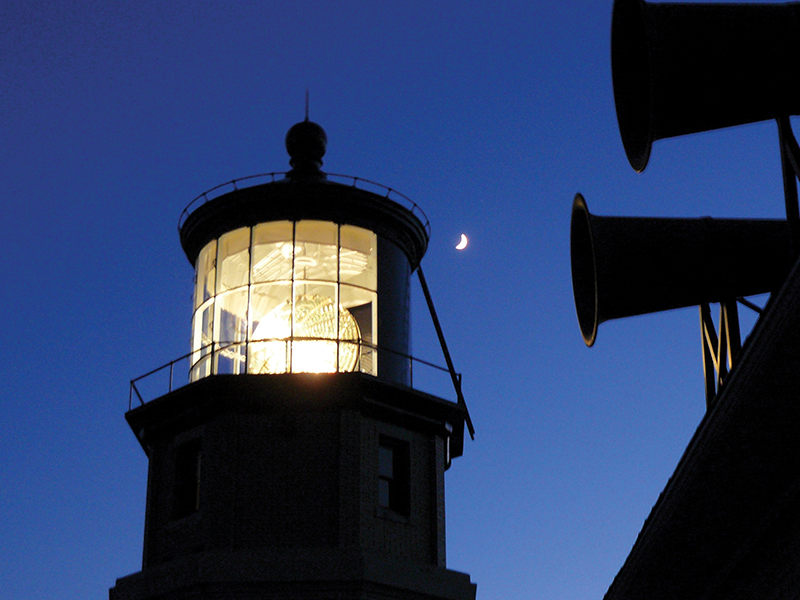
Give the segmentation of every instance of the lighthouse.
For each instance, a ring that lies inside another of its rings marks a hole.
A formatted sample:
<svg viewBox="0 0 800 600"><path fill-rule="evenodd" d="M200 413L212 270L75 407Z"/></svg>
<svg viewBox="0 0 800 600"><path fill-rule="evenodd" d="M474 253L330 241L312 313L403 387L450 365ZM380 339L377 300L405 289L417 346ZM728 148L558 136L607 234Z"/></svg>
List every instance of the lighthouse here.
<svg viewBox="0 0 800 600"><path fill-rule="evenodd" d="M425 253L429 237L429 222L417 205L395 191L357 178L327 175L321 169L328 139L321 126L306 119L290 128L285 139L292 170L233 181L199 196L181 215L179 230L182 247L196 274L186 385L170 385L165 394L146 401L139 398L125 416L149 460L142 570L117 580L109 600L236 599L474 599L476 587L469 576L446 567L444 478L452 460L462 454L467 413L463 402L454 402L414 389L410 342L411 278Z"/></svg>

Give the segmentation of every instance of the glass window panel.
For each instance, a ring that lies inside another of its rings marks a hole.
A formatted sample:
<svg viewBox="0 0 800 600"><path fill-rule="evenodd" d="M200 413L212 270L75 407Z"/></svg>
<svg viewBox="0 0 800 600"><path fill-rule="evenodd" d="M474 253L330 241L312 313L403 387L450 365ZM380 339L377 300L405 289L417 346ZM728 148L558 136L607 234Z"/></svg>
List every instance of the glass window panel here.
<svg viewBox="0 0 800 600"><path fill-rule="evenodd" d="M249 346L248 361L248 373L257 374L276 374L289 372L291 341L288 338L284 340L275 340L263 342L251 342Z"/></svg>
<svg viewBox="0 0 800 600"><path fill-rule="evenodd" d="M219 342L221 346L234 342L245 341L247 332L247 289L243 289L218 295L215 300L214 331L214 341Z"/></svg>
<svg viewBox="0 0 800 600"><path fill-rule="evenodd" d="M291 372L296 373L328 373L337 372L337 343L334 341L307 341L295 339L292 343L290 348L291 358Z"/></svg>
<svg viewBox="0 0 800 600"><path fill-rule="evenodd" d="M190 373L190 381L193 382L211 375L211 355L209 354L193 364Z"/></svg>
<svg viewBox="0 0 800 600"><path fill-rule="evenodd" d="M296 244L307 242L325 245L337 245L338 227L335 223L324 221L303 220L296 223Z"/></svg>
<svg viewBox="0 0 800 600"><path fill-rule="evenodd" d="M201 441L197 439L181 444L176 450L174 483L173 492L173 518L178 520L200 510L201 473Z"/></svg>
<svg viewBox="0 0 800 600"><path fill-rule="evenodd" d="M375 359L377 342L377 330L376 326L377 312L377 293L368 291L361 288L344 285L340 285L340 302L352 315L358 326L361 342L357 349L359 353L358 371L372 375L377 375L377 363Z"/></svg>
<svg viewBox="0 0 800 600"><path fill-rule="evenodd" d="M379 506L386 508L390 507L390 481L385 479L379 479L378 498Z"/></svg>
<svg viewBox="0 0 800 600"><path fill-rule="evenodd" d="M295 278L331 281L336 281L337 275L337 243L338 227L333 223L318 221L300 221L296 223L294 269Z"/></svg>
<svg viewBox="0 0 800 600"><path fill-rule="evenodd" d="M193 317L193 329L192 350L199 350L208 345L212 342L213 316L213 300L206 303L196 311Z"/></svg>
<svg viewBox="0 0 800 600"><path fill-rule="evenodd" d="M245 342L247 331L247 303L248 291L247 288L221 294L215 298L214 333L215 341L220 342L214 347L215 355L214 373L219 374L241 374L245 372L246 362L246 346Z"/></svg>
<svg viewBox="0 0 800 600"><path fill-rule="evenodd" d="M389 478L389 479L393 478L394 450L391 446L381 444L379 447L379 476Z"/></svg>
<svg viewBox="0 0 800 600"><path fill-rule="evenodd" d="M374 376L377 376L377 351L374 346L362 343L357 349L358 353L358 362L357 369L359 372Z"/></svg>
<svg viewBox="0 0 800 600"><path fill-rule="evenodd" d="M342 225L340 232L340 263L339 267L340 281L372 290L377 290L377 269L376 264L377 250L377 238L376 234L368 230L354 226Z"/></svg>
<svg viewBox="0 0 800 600"><path fill-rule="evenodd" d="M361 346L359 341L348 341L340 340L338 343L338 372L349 372L360 371L360 350Z"/></svg>
<svg viewBox="0 0 800 600"><path fill-rule="evenodd" d="M246 343L232 344L233 345L220 346L215 355L216 361L216 374L244 374L246 371Z"/></svg>
<svg viewBox="0 0 800 600"><path fill-rule="evenodd" d="M316 282L296 281L294 289L295 293L293 311L292 334L295 338L304 337L336 339L338 334L337 307L336 286L331 284L323 284Z"/></svg>
<svg viewBox="0 0 800 600"><path fill-rule="evenodd" d="M381 435L379 449L378 480L378 495L379 505L404 515L408 516L410 507L410 455L408 443L392 440Z"/></svg>
<svg viewBox="0 0 800 600"><path fill-rule="evenodd" d="M250 234L250 228L240 228L224 235L219 239L217 265L218 271L217 293L247 284L250 265L249 256Z"/></svg>
<svg viewBox="0 0 800 600"><path fill-rule="evenodd" d="M210 363L207 356L211 353L214 308L212 299L195 311L193 318L192 350L193 352L191 359L192 366L191 373L191 380L194 381L210 374Z"/></svg>
<svg viewBox="0 0 800 600"><path fill-rule="evenodd" d="M279 340L289 340L291 333L291 293L292 287L290 282L253 285L251 291L251 326L250 341L248 356L249 360L248 373L287 373L289 362L289 342Z"/></svg>
<svg viewBox="0 0 800 600"><path fill-rule="evenodd" d="M377 296L376 292L359 287L342 284L340 287L340 302L344 307L349 308L365 305L376 301Z"/></svg>
<svg viewBox="0 0 800 600"><path fill-rule="evenodd" d="M252 282L257 282L283 280L290 280L292 273L293 223L286 221L260 224L253 228L252 271Z"/></svg>
<svg viewBox="0 0 800 600"><path fill-rule="evenodd" d="M215 291L216 257L217 242L214 240L205 246L199 255L196 262L196 282L194 300L194 304L195 308L203 303L213 297Z"/></svg>
<svg viewBox="0 0 800 600"><path fill-rule="evenodd" d="M291 293L292 287L290 282L275 282L277 283L259 284L251 286L250 306L251 340L256 340L264 338L289 337L291 330L291 318L283 325L275 325L275 318L270 316L287 311L291 314Z"/></svg>

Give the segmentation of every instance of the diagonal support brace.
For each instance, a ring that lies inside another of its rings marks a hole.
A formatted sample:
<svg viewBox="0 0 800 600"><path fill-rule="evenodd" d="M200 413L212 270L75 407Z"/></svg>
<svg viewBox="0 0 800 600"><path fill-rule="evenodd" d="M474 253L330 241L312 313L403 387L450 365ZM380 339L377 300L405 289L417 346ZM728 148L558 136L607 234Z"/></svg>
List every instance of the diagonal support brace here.
<svg viewBox="0 0 800 600"><path fill-rule="evenodd" d="M462 406L465 412L466 423L472 440L474 440L475 431L462 392L460 378L455 371L451 357L436 313L431 295L424 276L421 265L418 265L417 271L420 282L434 325L445 359L458 400L458 404Z"/></svg>

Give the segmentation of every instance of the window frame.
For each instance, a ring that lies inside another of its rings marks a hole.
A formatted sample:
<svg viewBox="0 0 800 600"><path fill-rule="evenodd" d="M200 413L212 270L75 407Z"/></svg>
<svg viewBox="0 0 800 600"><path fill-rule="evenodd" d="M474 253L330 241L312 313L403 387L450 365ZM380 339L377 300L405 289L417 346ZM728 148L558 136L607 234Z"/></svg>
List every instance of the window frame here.
<svg viewBox="0 0 800 600"><path fill-rule="evenodd" d="M199 512L201 505L202 461L202 445L200 437L180 444L175 449L172 513L173 519L178 520Z"/></svg>
<svg viewBox="0 0 800 600"><path fill-rule="evenodd" d="M380 435L378 444L377 493L377 504L380 509L389 511L405 517L410 517L411 491L410 442L400 440L384 435ZM390 453L391 465L386 465L382 458L384 452Z"/></svg>

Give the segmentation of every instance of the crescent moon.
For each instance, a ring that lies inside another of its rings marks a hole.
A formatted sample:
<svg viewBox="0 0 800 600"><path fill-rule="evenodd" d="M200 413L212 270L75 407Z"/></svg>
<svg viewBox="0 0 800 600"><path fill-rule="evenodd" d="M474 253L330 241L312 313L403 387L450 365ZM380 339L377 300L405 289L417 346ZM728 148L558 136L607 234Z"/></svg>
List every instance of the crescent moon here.
<svg viewBox="0 0 800 600"><path fill-rule="evenodd" d="M467 246L468 242L468 238L465 234L461 234L461 239L459 243L454 247L459 250L463 250Z"/></svg>

